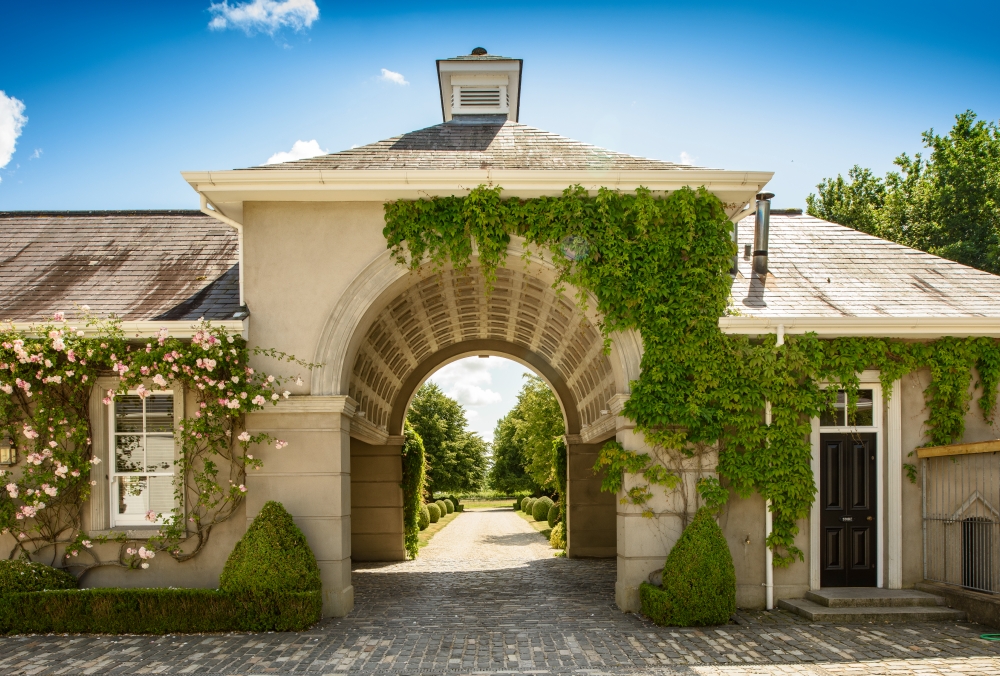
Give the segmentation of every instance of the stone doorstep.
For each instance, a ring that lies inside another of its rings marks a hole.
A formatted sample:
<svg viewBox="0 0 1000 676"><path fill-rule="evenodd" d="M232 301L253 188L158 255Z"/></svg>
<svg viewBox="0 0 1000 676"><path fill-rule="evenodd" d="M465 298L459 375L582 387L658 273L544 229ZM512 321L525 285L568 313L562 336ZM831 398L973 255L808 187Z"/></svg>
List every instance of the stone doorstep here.
<svg viewBox="0 0 1000 676"><path fill-rule="evenodd" d="M843 587L839 588L827 588L807 592L804 598L817 604L832 608L877 608L900 607L924 607L947 606L946 600L940 596L912 589L901 589L895 590L864 587Z"/></svg>
<svg viewBox="0 0 1000 676"><path fill-rule="evenodd" d="M795 613L811 621L847 623L882 622L894 622L965 621L965 612L935 605L931 606L861 607L831 607L818 604L808 599L783 599L778 601L778 607Z"/></svg>

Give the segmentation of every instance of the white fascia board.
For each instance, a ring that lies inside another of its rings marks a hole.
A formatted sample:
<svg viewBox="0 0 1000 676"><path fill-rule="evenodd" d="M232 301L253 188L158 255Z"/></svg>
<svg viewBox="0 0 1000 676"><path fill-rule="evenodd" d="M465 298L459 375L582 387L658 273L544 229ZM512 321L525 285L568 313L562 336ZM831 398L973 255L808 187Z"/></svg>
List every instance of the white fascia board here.
<svg viewBox="0 0 1000 676"><path fill-rule="evenodd" d="M752 172L694 169L638 171L521 170L283 170L276 169L256 171L183 172L182 176L198 192L205 195L232 219L228 206L250 201L385 201L466 194L479 185L500 185L505 196L525 198L560 195L567 186L580 185L593 194L603 187L629 192L643 186L655 192L672 192L684 187L705 187L720 198L726 206L727 212L736 213L769 182L774 172Z"/></svg>
<svg viewBox="0 0 1000 676"><path fill-rule="evenodd" d="M823 338L859 336L928 339L950 336L956 337L975 336L1000 337L1000 317L810 317L769 317L728 316L719 318L719 327L726 334L761 335L778 332L780 326L786 334L801 334L812 332Z"/></svg>
<svg viewBox="0 0 1000 676"><path fill-rule="evenodd" d="M190 338L203 327L200 322L191 320L172 320L168 321L127 321L121 322L120 327L127 339L156 337L160 329L167 329L170 337L185 339ZM249 320L210 320L211 326L225 328L228 333L246 335ZM44 322L14 322L2 325L6 327L12 326L17 331L31 335L38 335L40 329L48 324ZM85 337L94 337L100 332L94 327L80 326L76 329L84 332ZM72 323L52 323L56 328L69 327Z"/></svg>

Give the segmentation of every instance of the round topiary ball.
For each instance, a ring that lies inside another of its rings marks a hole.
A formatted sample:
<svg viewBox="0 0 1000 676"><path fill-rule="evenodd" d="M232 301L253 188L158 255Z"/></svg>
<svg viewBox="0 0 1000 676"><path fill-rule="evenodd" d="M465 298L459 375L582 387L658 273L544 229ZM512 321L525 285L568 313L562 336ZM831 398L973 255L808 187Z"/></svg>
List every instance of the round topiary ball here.
<svg viewBox="0 0 1000 676"><path fill-rule="evenodd" d="M455 507L453 503L450 498L448 498L441 500L444 504L448 514L455 512Z"/></svg>
<svg viewBox="0 0 1000 676"><path fill-rule="evenodd" d="M558 522L552 529L550 536L550 546L556 549L566 549L565 526L563 522Z"/></svg>
<svg viewBox="0 0 1000 676"><path fill-rule="evenodd" d="M521 511L526 512L528 511L527 506L531 500L531 496L525 496L520 503L520 507Z"/></svg>
<svg viewBox="0 0 1000 676"><path fill-rule="evenodd" d="M439 521L441 514L440 507L435 503L430 503L425 505L428 511L429 519L430 523L435 523Z"/></svg>
<svg viewBox="0 0 1000 676"><path fill-rule="evenodd" d="M560 508L557 503L552 505L549 509L547 516L547 522L550 527L554 527L559 521Z"/></svg>
<svg viewBox="0 0 1000 676"><path fill-rule="evenodd" d="M434 502L439 506L442 518L448 514L447 506L442 499L439 499Z"/></svg>
<svg viewBox="0 0 1000 676"><path fill-rule="evenodd" d="M0 560L0 595L14 593L54 590L74 589L78 587L77 578L68 572L40 563L17 560Z"/></svg>
<svg viewBox="0 0 1000 676"><path fill-rule="evenodd" d="M421 531L425 529L431 524L430 517L428 508L426 504L421 504L420 509L418 515L418 526Z"/></svg>
<svg viewBox="0 0 1000 676"><path fill-rule="evenodd" d="M527 515L532 516L532 510L533 506L537 499L538 498L530 498L525 507L524 511Z"/></svg>
<svg viewBox="0 0 1000 676"><path fill-rule="evenodd" d="M683 532L668 556L662 574L663 588L644 583L640 587L641 611L658 624L676 626L696 626L726 624L736 609L736 580L734 566L728 544L710 509L702 508Z"/></svg>
<svg viewBox="0 0 1000 676"><path fill-rule="evenodd" d="M535 521L543 521L547 519L549 510L553 503L548 497L543 496L534 502L532 506L532 516Z"/></svg>

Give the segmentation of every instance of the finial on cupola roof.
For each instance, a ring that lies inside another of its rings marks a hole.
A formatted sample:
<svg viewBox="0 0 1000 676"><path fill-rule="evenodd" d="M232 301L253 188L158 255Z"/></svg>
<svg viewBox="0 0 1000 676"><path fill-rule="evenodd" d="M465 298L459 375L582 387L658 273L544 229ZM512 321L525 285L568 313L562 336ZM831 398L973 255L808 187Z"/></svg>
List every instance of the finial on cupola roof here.
<svg viewBox="0 0 1000 676"><path fill-rule="evenodd" d="M490 54L484 47L476 47L467 55L437 61L443 118L445 122L491 122L518 121L521 74L523 61Z"/></svg>

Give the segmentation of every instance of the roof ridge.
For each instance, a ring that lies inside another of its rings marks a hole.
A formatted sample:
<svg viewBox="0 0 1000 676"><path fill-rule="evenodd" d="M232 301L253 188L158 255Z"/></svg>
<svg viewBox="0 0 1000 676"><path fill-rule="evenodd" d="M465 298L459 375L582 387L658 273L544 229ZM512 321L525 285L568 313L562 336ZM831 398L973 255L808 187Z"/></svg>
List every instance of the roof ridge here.
<svg viewBox="0 0 1000 676"><path fill-rule="evenodd" d="M133 215L164 215L203 216L207 218L211 217L196 209L177 210L155 209L132 209L130 210L26 210L22 211L16 210L0 211L0 218L9 217L28 216L107 216L120 215L124 216Z"/></svg>

